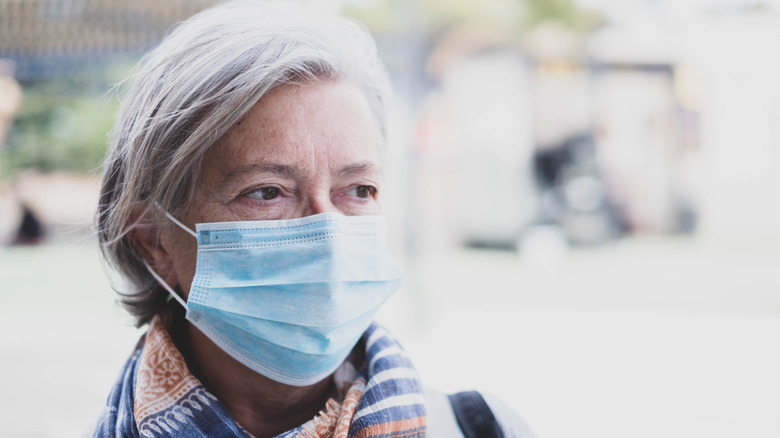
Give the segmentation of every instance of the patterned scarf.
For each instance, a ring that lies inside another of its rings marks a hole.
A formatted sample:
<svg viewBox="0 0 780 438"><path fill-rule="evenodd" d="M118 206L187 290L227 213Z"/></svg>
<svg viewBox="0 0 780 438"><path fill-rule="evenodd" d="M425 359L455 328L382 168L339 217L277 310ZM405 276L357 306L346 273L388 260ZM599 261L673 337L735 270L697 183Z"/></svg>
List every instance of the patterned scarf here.
<svg viewBox="0 0 780 438"><path fill-rule="evenodd" d="M182 356L175 346L159 316L153 320L147 333L125 365L109 396L93 437L251 437L230 416L223 404L205 389L201 382L190 373ZM345 393L341 401L330 398L319 415L303 425L277 436L283 438L369 438L373 437L416 438L425 437L426 423L424 400L418 376L402 348L383 328L373 324L365 333L366 362L358 372L347 360L334 374L334 384Z"/></svg>

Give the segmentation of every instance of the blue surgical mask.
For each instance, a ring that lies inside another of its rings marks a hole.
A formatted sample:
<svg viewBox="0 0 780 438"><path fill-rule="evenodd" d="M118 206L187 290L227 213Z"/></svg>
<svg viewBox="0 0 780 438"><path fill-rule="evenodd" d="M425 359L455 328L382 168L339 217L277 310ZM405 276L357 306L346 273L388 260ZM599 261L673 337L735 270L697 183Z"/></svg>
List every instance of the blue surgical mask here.
<svg viewBox="0 0 780 438"><path fill-rule="evenodd" d="M197 239L198 246L196 270L186 304L150 267L153 276L187 309L186 318L231 356L249 368L278 382L296 386L311 385L330 375L344 360L371 322L378 309L401 284L400 270L390 257L386 244L384 219L379 216L346 216L336 213L325 213L296 219L284 220L208 223L197 224L195 233L169 214L170 219Z"/></svg>

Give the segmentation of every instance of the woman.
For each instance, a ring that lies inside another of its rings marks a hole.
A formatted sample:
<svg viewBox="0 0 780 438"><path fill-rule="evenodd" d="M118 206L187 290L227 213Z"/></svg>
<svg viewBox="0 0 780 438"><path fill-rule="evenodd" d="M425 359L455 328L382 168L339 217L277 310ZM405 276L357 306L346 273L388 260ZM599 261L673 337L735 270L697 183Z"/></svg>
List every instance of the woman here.
<svg viewBox="0 0 780 438"><path fill-rule="evenodd" d="M487 416L479 421L455 420L463 405L483 399L471 393L453 396L455 412L446 397L433 391L426 395L405 353L385 330L371 323L374 313L400 284L400 271L387 254L380 214L381 164L388 82L370 36L360 26L336 17L313 17L287 3L232 3L205 11L179 26L142 61L120 111L106 163L98 215L100 239L105 257L135 289L122 300L139 324L150 326L115 384L94 436L276 436L411 437L460 435L459 429L491 428L510 437L522 424L494 400L488 409L466 411Z"/></svg>

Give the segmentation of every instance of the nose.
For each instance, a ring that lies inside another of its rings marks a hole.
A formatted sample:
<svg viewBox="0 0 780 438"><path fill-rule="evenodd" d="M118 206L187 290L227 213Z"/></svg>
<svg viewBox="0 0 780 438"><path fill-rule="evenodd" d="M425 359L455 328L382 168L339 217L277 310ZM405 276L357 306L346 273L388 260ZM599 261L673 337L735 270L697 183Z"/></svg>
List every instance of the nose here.
<svg viewBox="0 0 780 438"><path fill-rule="evenodd" d="M304 216L308 216L313 215L330 212L341 212L334 204L329 193L319 193L310 197L307 204Z"/></svg>

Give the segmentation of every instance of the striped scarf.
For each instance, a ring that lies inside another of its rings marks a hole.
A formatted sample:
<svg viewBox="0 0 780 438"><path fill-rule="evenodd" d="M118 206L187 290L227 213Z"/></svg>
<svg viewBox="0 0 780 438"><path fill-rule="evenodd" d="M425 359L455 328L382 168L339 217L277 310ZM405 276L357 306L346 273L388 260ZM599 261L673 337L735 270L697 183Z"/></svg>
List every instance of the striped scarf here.
<svg viewBox="0 0 780 438"><path fill-rule="evenodd" d="M251 437L232 419L224 406L190 373L182 356L176 348L160 318L155 318L151 323L149 331L125 366L112 390L93 437L190 437L197 436L220 437ZM279 438L377 438L381 437L406 438L425 437L426 423L424 400L418 376L405 352L386 330L373 323L365 333L366 362L358 370L347 360L334 374L334 384L346 394L340 400L330 399L318 416L293 430L280 434Z"/></svg>

